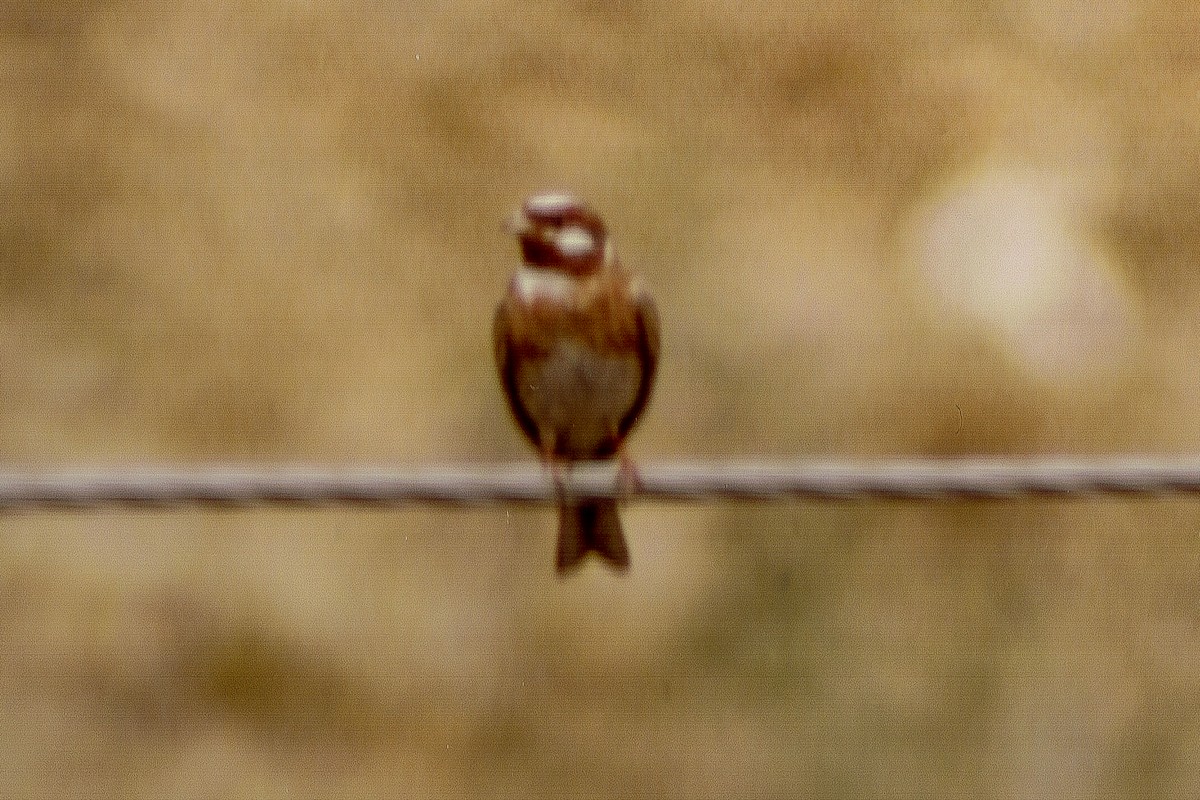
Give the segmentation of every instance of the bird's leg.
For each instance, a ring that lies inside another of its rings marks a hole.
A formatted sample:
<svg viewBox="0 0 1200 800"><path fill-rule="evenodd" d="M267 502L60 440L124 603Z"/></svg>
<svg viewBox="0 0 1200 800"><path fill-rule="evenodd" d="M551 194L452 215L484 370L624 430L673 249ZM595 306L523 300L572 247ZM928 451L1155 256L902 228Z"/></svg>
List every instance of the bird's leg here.
<svg viewBox="0 0 1200 800"><path fill-rule="evenodd" d="M644 487L639 473L635 464L624 448L620 447L618 451L619 464L616 479L617 494L623 495L634 492L642 491Z"/></svg>
<svg viewBox="0 0 1200 800"><path fill-rule="evenodd" d="M564 504L568 493L565 479L566 462L552 457L547 462L550 472L551 479L560 505Z"/></svg>
<svg viewBox="0 0 1200 800"><path fill-rule="evenodd" d="M564 478L565 462L554 454L554 441L549 441L540 448L540 456L543 464L548 471L552 482L557 501L560 506L565 503L567 493Z"/></svg>

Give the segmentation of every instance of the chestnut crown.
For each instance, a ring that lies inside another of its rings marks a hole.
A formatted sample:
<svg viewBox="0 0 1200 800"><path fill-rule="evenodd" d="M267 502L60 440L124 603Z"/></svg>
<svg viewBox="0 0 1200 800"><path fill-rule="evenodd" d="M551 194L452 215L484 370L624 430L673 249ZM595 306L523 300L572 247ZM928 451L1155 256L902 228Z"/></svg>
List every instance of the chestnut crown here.
<svg viewBox="0 0 1200 800"><path fill-rule="evenodd" d="M525 263L534 267L555 270L578 276L591 274L604 266L608 242L607 229L599 216L574 195L548 192L529 196L519 211L509 220L508 230L517 236Z"/></svg>

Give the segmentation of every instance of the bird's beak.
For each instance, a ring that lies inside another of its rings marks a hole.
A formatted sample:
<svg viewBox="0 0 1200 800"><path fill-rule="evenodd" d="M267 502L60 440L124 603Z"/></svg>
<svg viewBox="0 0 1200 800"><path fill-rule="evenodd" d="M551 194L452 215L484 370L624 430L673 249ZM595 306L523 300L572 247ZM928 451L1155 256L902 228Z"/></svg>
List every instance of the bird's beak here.
<svg viewBox="0 0 1200 800"><path fill-rule="evenodd" d="M524 235L532 231L533 226L523 210L519 209L509 216L505 221L502 227L505 232L511 235L519 237Z"/></svg>

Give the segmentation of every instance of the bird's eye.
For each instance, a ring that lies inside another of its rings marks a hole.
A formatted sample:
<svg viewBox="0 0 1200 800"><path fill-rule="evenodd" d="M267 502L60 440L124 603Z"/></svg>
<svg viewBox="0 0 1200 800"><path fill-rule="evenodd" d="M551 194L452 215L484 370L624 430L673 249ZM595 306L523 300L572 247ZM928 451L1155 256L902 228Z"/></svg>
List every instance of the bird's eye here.
<svg viewBox="0 0 1200 800"><path fill-rule="evenodd" d="M595 238L591 232L584 228L577 225L570 225L558 231L555 237L555 244L560 253L568 257L582 257L595 251L597 245Z"/></svg>

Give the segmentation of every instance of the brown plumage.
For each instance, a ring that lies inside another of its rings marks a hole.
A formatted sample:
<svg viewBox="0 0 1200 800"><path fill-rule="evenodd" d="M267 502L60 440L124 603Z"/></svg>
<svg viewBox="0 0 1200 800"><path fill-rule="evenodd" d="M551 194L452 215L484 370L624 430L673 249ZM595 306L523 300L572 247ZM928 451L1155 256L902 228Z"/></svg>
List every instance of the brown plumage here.
<svg viewBox="0 0 1200 800"><path fill-rule="evenodd" d="M496 313L494 329L495 355L502 387L518 426L552 468L571 461L613 458L649 401L659 355L659 321L654 302L639 281L620 267L601 219L575 197L563 194L541 194L530 197L508 227L519 239L524 260ZM617 568L629 567L629 555L613 499L577 500L562 497L556 567L561 574L579 565L588 552L595 552Z"/></svg>

